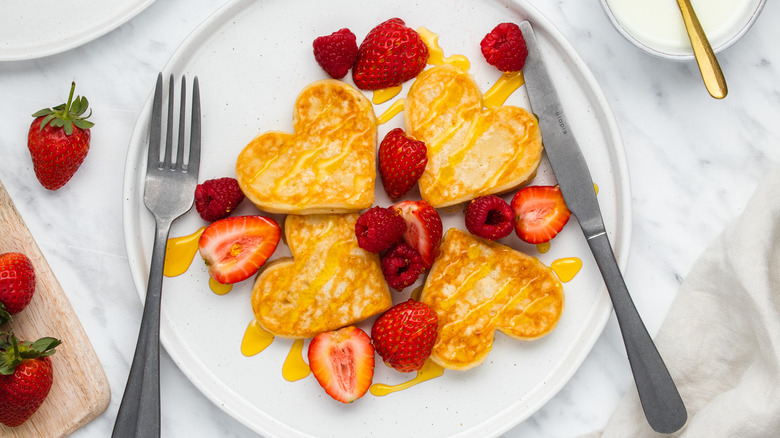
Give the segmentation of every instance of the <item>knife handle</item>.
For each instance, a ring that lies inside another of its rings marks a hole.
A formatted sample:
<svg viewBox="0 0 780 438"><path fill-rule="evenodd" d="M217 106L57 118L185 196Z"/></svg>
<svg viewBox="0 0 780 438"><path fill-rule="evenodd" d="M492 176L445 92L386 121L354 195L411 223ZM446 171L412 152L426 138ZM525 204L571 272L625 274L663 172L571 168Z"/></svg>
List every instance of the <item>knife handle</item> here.
<svg viewBox="0 0 780 438"><path fill-rule="evenodd" d="M687 420L686 408L666 366L641 319L631 298L617 263L606 233L602 232L588 238L588 242L602 275L611 299L622 335L641 404L649 425L658 433L671 433L680 429Z"/></svg>

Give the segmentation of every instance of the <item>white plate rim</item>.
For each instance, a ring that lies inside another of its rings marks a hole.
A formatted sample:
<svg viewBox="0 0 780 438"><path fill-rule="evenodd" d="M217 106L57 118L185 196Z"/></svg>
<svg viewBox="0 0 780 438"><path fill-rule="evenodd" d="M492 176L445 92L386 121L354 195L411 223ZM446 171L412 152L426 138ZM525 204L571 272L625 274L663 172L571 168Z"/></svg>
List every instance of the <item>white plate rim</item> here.
<svg viewBox="0 0 780 438"><path fill-rule="evenodd" d="M86 29L82 27L84 19L73 21L78 22L80 26L72 27L79 30L72 35L79 38L71 39L71 35L63 35L56 43L41 44L21 53L16 46L0 46L0 61L18 61L35 59L53 55L73 49L96 39L119 27L133 18L153 4L157 0L135 0L133 5L129 8L120 10L120 12L109 19L98 23L87 23Z"/></svg>
<svg viewBox="0 0 780 438"><path fill-rule="evenodd" d="M621 271L625 272L630 248L632 221L630 183L626 156L618 126L607 100L591 71L572 46L547 18L526 0L503 0L522 10L536 28L542 28L553 37L554 42L576 66L596 109L600 110L599 117L605 133L616 147L608 149L616 165L611 171L618 175L615 179L622 182L615 190L616 203L623 206L616 224L615 237L610 240ZM128 259L137 291L142 302L145 296L148 255L143 255L139 244L138 207L133 201L137 198L136 187L142 187L143 175L140 168L144 166L143 160L134 161L132 155L140 152L132 148L143 143L148 132L145 128L151 114L152 91L139 115L129 143L127 165L125 169L123 185L123 226ZM591 335L583 339L577 355L573 356L572 364L563 368L554 381L544 382L549 391L521 414L508 408L489 419L489 427L483 424L474 426L452 436L459 437L474 437L497 436L512 428L532 415L561 390L579 368L600 336L612 312L611 301L604 287L599 296L591 322ZM244 410L225 402L222 389L215 386L214 376L201 376L182 359L189 353L189 346L176 344L169 325L165 321L163 308L163 319L161 323L161 341L167 352L183 373L210 401L244 425L258 433L274 436L281 434L299 436L294 430L270 417L264 418L265 424L261 425ZM252 0L232 0L220 8L192 32L172 55L163 72L164 76L179 71L187 53L209 35L207 30L225 17L240 9Z"/></svg>

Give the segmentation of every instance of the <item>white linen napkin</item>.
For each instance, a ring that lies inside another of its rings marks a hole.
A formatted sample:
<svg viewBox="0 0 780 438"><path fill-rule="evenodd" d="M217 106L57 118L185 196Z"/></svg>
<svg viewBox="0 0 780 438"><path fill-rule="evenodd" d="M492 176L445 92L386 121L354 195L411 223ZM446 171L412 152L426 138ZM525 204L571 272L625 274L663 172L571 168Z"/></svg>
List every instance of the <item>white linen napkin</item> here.
<svg viewBox="0 0 780 438"><path fill-rule="evenodd" d="M780 436L780 167L764 178L741 216L732 222L696 262L683 284L655 339L656 345L677 385L688 411L688 422L679 432L669 435L655 433L646 423L635 387L621 400L603 431L589 436L614 437L770 437Z"/></svg>

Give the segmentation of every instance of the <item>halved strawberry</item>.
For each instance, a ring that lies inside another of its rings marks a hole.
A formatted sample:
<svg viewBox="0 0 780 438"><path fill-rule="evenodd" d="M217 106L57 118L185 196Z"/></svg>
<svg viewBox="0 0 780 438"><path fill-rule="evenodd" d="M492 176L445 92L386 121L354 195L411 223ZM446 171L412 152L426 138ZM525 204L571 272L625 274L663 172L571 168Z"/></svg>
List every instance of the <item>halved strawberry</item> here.
<svg viewBox="0 0 780 438"><path fill-rule="evenodd" d="M438 250L443 232L443 227L441 219L437 211L429 204L423 200L418 201L403 201L392 206L392 208L399 211L407 224L406 230L403 235L403 239L406 243L419 252L423 260L423 264L426 269L430 269L434 260L438 254Z"/></svg>
<svg viewBox="0 0 780 438"><path fill-rule="evenodd" d="M332 398L343 403L350 403L363 396L369 388L373 379L375 361L374 356L374 348L370 338L363 330L354 326L348 326L335 331L325 332L314 337L311 341L308 348L308 356L309 366L313 374L319 383Z"/></svg>
<svg viewBox="0 0 780 438"><path fill-rule="evenodd" d="M237 216L223 219L214 222L205 229L199 240L199 252L209 269L209 275L222 284L232 284L246 279L255 274L276 249L281 236L281 231L279 226L273 219L262 216Z"/></svg>
<svg viewBox="0 0 780 438"><path fill-rule="evenodd" d="M519 238L528 243L536 244L548 242L558 234L569 220L570 212L565 204L562 194L557 186L529 186L522 189L515 194L511 202L511 206L515 213L515 231Z"/></svg>

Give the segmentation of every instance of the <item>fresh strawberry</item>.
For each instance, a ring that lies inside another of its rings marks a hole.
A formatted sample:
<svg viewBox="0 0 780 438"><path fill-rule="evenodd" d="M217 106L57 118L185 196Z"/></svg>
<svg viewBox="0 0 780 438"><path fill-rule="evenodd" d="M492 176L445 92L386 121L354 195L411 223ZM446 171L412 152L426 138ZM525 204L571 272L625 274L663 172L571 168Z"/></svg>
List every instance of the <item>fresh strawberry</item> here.
<svg viewBox="0 0 780 438"><path fill-rule="evenodd" d="M487 62L500 70L505 72L518 71L522 69L528 54L527 47L523 36L519 26L513 23L501 23L485 36L481 42L481 51Z"/></svg>
<svg viewBox="0 0 780 438"><path fill-rule="evenodd" d="M377 352L387 365L401 372L417 371L421 368L430 355L437 336L438 318L434 310L428 305L413 299L404 302L393 307L378 318L372 327L371 334Z"/></svg>
<svg viewBox="0 0 780 438"><path fill-rule="evenodd" d="M10 427L15 427L21 425L35 413L47 397L53 382L52 364L48 356L54 354L56 346L60 344L59 340L52 338L42 338L33 343L25 342L19 342L16 337L9 333L1 333L0 338L0 423Z"/></svg>
<svg viewBox="0 0 780 438"><path fill-rule="evenodd" d="M24 254L12 252L0 255L0 326L10 320L10 316L18 313L24 309L30 302L35 291L35 274L33 266L30 260Z"/></svg>
<svg viewBox="0 0 780 438"><path fill-rule="evenodd" d="M49 190L57 190L70 180L87 156L90 142L90 128L95 124L86 120L91 114L84 115L88 107L87 98L78 96L74 99L75 82L73 81L67 103L38 111L32 115L35 119L32 123L28 133L28 146L32 159L35 174L42 185Z"/></svg>
<svg viewBox="0 0 780 438"><path fill-rule="evenodd" d="M414 283L424 270L424 266L422 258L418 252L410 246L404 242L399 242L392 247L385 253L381 256L380 261L384 277L390 287L400 291Z"/></svg>
<svg viewBox="0 0 780 438"><path fill-rule="evenodd" d="M195 191L195 206L202 219L211 222L227 217L243 200L245 196L241 190L236 179L228 177L211 179L197 185Z"/></svg>
<svg viewBox="0 0 780 438"><path fill-rule="evenodd" d="M396 204L392 207L400 212L407 224L406 230L403 236L403 240L413 248L421 255L425 269L430 269L434 260L438 254L438 250L443 232L443 227L441 219L437 211L429 204L423 200L418 201L404 201Z"/></svg>
<svg viewBox="0 0 780 438"><path fill-rule="evenodd" d="M343 403L351 403L364 395L372 383L375 363L374 356L374 348L368 335L362 330L354 326L348 326L335 331L325 332L314 337L311 341L308 348L308 362L312 373L328 395Z"/></svg>
<svg viewBox="0 0 780 438"><path fill-rule="evenodd" d="M555 186L529 186L522 189L515 194L511 202L511 206L515 214L515 231L520 239L529 243L536 244L548 242L561 231L570 218L570 214L559 188Z"/></svg>
<svg viewBox="0 0 780 438"><path fill-rule="evenodd" d="M403 20L395 17L380 24L369 32L359 47L352 73L354 82L359 89L372 90L387 88L399 85L406 81L415 77L425 68L428 57L428 48L416 31L406 26Z"/></svg>
<svg viewBox="0 0 780 438"><path fill-rule="evenodd" d="M380 145L378 155L378 165L384 188L391 199L397 199L409 191L417 182L423 173L427 164L427 148L424 142L407 137L401 128L396 128L387 133Z"/></svg>
<svg viewBox="0 0 780 438"><path fill-rule="evenodd" d="M514 213L511 207L500 197L493 195L485 195L477 198L471 201L467 206L465 210L465 224L467 229L473 234L480 237L491 240L496 240L508 236L512 231L514 227Z"/></svg>
<svg viewBox="0 0 780 438"><path fill-rule="evenodd" d="M397 211L393 209L374 206L359 216L356 223L355 231L359 246L368 252L378 253L386 250L395 243L399 241L406 229L406 223Z"/></svg>
<svg viewBox="0 0 780 438"><path fill-rule="evenodd" d="M244 280L254 275L273 253L278 245L281 235L280 227L273 219L262 216L237 216L226 218L212 223L204 231L199 240L199 252L209 269L209 275L221 284L233 284Z"/></svg>
<svg viewBox="0 0 780 438"><path fill-rule="evenodd" d="M313 41L313 53L317 62L329 76L335 79L340 79L344 77L352 66L357 56L358 49L356 41L356 37L348 28L344 28L327 36L320 36Z"/></svg>

